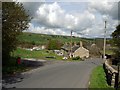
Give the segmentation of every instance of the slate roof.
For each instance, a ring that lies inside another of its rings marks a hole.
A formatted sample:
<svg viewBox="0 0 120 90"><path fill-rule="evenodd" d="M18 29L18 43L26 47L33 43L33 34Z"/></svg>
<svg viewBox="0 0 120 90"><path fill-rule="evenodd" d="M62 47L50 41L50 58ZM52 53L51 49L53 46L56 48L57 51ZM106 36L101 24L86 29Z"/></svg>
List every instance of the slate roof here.
<svg viewBox="0 0 120 90"><path fill-rule="evenodd" d="M77 45L72 47L72 52L74 52L81 46Z"/></svg>
<svg viewBox="0 0 120 90"><path fill-rule="evenodd" d="M61 49L66 50L64 51L69 51L71 47L69 46L71 45L66 45L66 44L62 46Z"/></svg>
<svg viewBox="0 0 120 90"><path fill-rule="evenodd" d="M71 46L69 45L64 45L60 48L66 51L70 51L71 50ZM81 46L77 45L72 47L72 52L74 52Z"/></svg>

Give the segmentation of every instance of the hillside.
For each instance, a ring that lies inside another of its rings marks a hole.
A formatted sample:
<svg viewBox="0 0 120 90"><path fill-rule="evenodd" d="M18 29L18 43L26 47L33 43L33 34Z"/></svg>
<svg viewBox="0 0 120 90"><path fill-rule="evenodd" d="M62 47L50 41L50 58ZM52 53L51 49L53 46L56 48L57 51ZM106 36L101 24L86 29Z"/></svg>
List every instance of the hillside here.
<svg viewBox="0 0 120 90"><path fill-rule="evenodd" d="M32 52L27 50L21 49L24 48L31 48L35 46L33 45L48 45L49 40L56 40L62 42L62 44L66 43L67 41L68 43L71 42L71 37L69 36L52 35L40 34L28 33L25 33L21 34L18 38L19 42L19 46L23 48L16 48L18 49L13 52L14 54L12 55L17 56L19 56L23 58L33 58L33 57L35 58L46 59L47 56L55 56L57 60L61 60L62 57L58 57L55 53L47 51L49 50L47 49L39 51L34 51ZM93 51L94 53L91 54L94 54L95 53L96 56L96 51L99 50L101 51L99 52L104 52L102 51L103 49L103 38L97 38L93 39L85 38L76 37L72 37L72 42L77 42L75 43L79 44L81 40L83 42L83 46L89 50ZM95 43L97 46L96 48L91 49L90 48L93 43ZM110 52L112 51L108 50L106 51ZM97 47L99 48L97 49L96 49Z"/></svg>
<svg viewBox="0 0 120 90"><path fill-rule="evenodd" d="M70 36L66 36L54 35L38 34L32 33L24 33L18 37L19 43L26 43L38 45L46 45L47 44L49 40L53 40L54 39L58 40L63 43L68 42L72 41L71 40L71 37ZM91 39L81 38L77 37L73 37L72 40L74 42L80 43L79 42L80 40L84 42L92 42L95 40Z"/></svg>

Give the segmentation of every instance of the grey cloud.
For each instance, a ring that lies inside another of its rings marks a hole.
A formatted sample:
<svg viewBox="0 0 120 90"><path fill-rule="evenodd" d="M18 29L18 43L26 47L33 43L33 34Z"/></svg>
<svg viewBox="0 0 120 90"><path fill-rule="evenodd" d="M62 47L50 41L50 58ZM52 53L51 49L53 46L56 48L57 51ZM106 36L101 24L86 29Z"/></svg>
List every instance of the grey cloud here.
<svg viewBox="0 0 120 90"><path fill-rule="evenodd" d="M107 15L111 16L112 19L118 20L120 16L120 11L119 13L120 7L120 3L116 2L108 2L108 0L105 0L104 3L100 1L98 2L100 3L96 2L90 2L89 7L90 5L89 10L93 12L94 12L94 11L99 13L103 15Z"/></svg>
<svg viewBox="0 0 120 90"><path fill-rule="evenodd" d="M2 2L13 2L13 0L2 0Z"/></svg>
<svg viewBox="0 0 120 90"><path fill-rule="evenodd" d="M45 2L22 2L24 7L26 10L26 12L27 10L29 14L34 17L36 13L36 12L40 5L44 3Z"/></svg>

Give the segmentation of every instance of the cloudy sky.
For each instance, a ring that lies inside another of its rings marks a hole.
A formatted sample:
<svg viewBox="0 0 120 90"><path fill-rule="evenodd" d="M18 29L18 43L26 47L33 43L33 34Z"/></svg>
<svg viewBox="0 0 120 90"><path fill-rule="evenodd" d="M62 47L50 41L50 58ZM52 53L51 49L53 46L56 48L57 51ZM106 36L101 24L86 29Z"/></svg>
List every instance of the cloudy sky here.
<svg viewBox="0 0 120 90"><path fill-rule="evenodd" d="M87 37L91 38L98 37L103 37L104 33L104 21L107 20L107 37L111 36L109 35L117 28L115 28L118 24L118 6L118 0L116 0L116 2L112 0L86 0L82 1L84 0L75 1L77 0L71 1L67 1L65 0L64 2L59 0L47 0L45 1L41 0L41 3L39 0L35 2L31 1L30 3L29 0L17 0L18 2L22 2L26 10L29 10L29 13L33 18L30 24L28 25L30 26L28 30L26 30L26 32L39 33L45 34L62 35L70 35L70 31L73 30L73 36ZM82 33L83 34L78 34L78 33Z"/></svg>

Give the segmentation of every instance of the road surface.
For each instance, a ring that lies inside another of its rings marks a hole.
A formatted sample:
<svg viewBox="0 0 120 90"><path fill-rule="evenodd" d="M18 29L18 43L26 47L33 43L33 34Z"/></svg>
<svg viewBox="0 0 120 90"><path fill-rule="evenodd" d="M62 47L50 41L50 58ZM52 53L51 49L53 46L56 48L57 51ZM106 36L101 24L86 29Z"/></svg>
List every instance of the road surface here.
<svg viewBox="0 0 120 90"><path fill-rule="evenodd" d="M65 62L53 64L47 65L36 69L28 72L23 75L24 76L22 80L18 82L15 82L10 84L6 84L5 87L8 88L87 88L89 83L89 80L92 69L99 65L101 65L103 61L102 60L97 58L98 59L93 59L84 61L76 62Z"/></svg>

